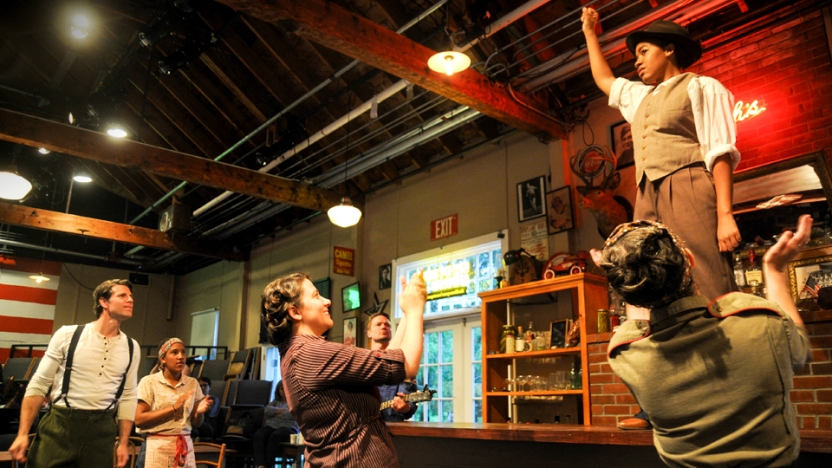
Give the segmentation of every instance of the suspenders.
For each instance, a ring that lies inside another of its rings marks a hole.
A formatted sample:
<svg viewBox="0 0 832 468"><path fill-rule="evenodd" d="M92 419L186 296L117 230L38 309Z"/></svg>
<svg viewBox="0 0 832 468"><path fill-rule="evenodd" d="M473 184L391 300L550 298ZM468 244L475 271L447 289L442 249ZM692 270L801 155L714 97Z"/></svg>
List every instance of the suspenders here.
<svg viewBox="0 0 832 468"><path fill-rule="evenodd" d="M71 339L67 355L65 371L62 384L61 395L53 402L56 403L63 399L67 407L71 409L68 401L66 398L70 384L70 378L73 366L74 355L81 335L84 330L86 325L78 325ZM129 354L129 358L128 365L123 374L121 382L114 399L108 407L107 411L119 400L123 392L126 380L127 374L132 363L134 347L133 341L130 337L125 335L128 342Z"/></svg>

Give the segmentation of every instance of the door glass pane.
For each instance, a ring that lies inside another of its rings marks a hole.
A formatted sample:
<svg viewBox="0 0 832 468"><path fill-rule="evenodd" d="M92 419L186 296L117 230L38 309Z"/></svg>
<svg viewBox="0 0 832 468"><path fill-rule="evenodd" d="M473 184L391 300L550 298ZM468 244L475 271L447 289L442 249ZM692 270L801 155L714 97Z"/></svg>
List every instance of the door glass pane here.
<svg viewBox="0 0 832 468"><path fill-rule="evenodd" d="M474 422L482 422L482 368L481 364L482 356L482 327L473 327L471 330L472 364L472 384L473 418Z"/></svg>
<svg viewBox="0 0 832 468"><path fill-rule="evenodd" d="M420 388L426 385L432 390L437 391L430 403L420 405L412 420L443 422L453 422L453 398L454 394L453 387L454 378L453 359L453 330L425 333L425 350L419 372L417 376L417 384Z"/></svg>

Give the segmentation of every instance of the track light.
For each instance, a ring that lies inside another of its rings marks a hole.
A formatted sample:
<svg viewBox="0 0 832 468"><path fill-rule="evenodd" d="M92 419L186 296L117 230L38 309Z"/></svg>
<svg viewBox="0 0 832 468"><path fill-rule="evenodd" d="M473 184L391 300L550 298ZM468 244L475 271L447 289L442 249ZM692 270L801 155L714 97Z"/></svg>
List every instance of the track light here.
<svg viewBox="0 0 832 468"><path fill-rule="evenodd" d="M81 173L73 176L73 180L80 183L88 183L92 181L92 178L85 174Z"/></svg>
<svg viewBox="0 0 832 468"><path fill-rule="evenodd" d="M38 150L39 153L43 155L49 154L50 152L51 151L43 147L40 147Z"/></svg>

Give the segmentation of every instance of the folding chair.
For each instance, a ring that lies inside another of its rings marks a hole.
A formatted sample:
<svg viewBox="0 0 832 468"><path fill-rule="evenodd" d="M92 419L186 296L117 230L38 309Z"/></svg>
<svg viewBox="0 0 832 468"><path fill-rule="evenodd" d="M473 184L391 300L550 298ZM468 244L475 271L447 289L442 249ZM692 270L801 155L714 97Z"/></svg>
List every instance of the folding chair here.
<svg viewBox="0 0 832 468"><path fill-rule="evenodd" d="M222 467L226 448L226 444L217 444L205 442L195 442L193 445L196 462L196 466L203 465L211 466L219 468ZM216 461L208 460L203 458L212 454L218 454L218 457Z"/></svg>
<svg viewBox="0 0 832 468"><path fill-rule="evenodd" d="M138 450L133 440L135 438L129 437L127 442L128 446L129 466L131 468L135 468L135 462L138 455ZM119 437L117 436L115 441L115 445L113 455L113 466L116 466L117 462L117 454L115 450L119 443Z"/></svg>

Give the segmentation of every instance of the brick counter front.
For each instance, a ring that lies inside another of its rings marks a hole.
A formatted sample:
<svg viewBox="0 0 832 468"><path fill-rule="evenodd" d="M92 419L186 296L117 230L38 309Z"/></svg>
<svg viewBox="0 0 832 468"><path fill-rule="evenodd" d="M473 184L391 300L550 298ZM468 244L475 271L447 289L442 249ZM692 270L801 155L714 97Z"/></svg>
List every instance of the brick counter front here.
<svg viewBox="0 0 832 468"><path fill-rule="evenodd" d="M800 371L795 373L794 388L791 393L791 399L796 408L799 429L832 429L832 321L832 311L816 311L803 314L810 337L812 349L812 360ZM607 351L611 333L587 335L589 345L590 397L591 403L592 425L603 426L615 426L620 420L631 417L641 409L626 386L612 371L607 359Z"/></svg>

